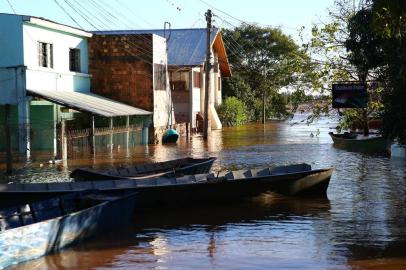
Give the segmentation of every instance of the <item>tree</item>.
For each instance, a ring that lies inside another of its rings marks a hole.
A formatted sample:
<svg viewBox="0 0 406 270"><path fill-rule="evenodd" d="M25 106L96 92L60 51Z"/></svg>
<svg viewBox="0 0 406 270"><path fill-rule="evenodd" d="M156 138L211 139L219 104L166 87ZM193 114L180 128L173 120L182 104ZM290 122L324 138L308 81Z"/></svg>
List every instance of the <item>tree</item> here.
<svg viewBox="0 0 406 270"><path fill-rule="evenodd" d="M308 57L293 40L290 36L285 35L279 28L265 27L261 27L254 25L243 24L231 30L224 31L224 38L227 48L234 48L228 59L235 73L249 85L255 98L256 102L261 101L263 106L268 110L277 107L270 103L277 100L268 97L275 96L280 89L303 85L309 80L311 72L313 66ZM256 106L255 117L269 115L263 112L264 108L260 109Z"/></svg>
<svg viewBox="0 0 406 270"><path fill-rule="evenodd" d="M370 9L373 15L372 26L372 35L379 36L380 42L379 49L383 56L381 79L385 87L384 94L384 122L383 131L386 136L393 139L398 139L401 143L406 144L406 47L404 35L406 34L406 2L402 0L393 0L389 1L379 0L373 0Z"/></svg>
<svg viewBox="0 0 406 270"><path fill-rule="evenodd" d="M366 109L350 109L342 111L342 115L339 126L344 127L356 126L363 129L366 136L369 132L368 123L368 117L379 112L382 106L381 101L381 97L376 94L380 92L375 83L368 83L377 80L379 73L379 64L382 58L379 53L376 46L379 42L379 38L375 36L371 36L369 23L372 19L372 15L366 8L366 4L359 4L356 11L353 0L335 0L334 10L329 11L330 21L324 24L320 27L315 25L312 29L312 38L310 42L304 46L311 52L312 58L319 59L320 63L319 74L324 87L321 90L331 89L332 82L342 82L353 81L365 83L369 85L369 94L371 98Z"/></svg>

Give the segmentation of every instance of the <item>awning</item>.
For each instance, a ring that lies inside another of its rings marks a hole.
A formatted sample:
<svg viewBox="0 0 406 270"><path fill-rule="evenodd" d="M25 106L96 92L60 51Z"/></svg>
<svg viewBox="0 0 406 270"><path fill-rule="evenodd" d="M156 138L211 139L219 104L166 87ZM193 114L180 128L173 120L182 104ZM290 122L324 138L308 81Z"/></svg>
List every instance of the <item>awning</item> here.
<svg viewBox="0 0 406 270"><path fill-rule="evenodd" d="M54 103L71 108L76 110L106 117L126 116L135 115L151 115L152 113L148 111L124 104L98 95L91 93L72 92L62 91L31 90L27 89L28 95L39 97Z"/></svg>

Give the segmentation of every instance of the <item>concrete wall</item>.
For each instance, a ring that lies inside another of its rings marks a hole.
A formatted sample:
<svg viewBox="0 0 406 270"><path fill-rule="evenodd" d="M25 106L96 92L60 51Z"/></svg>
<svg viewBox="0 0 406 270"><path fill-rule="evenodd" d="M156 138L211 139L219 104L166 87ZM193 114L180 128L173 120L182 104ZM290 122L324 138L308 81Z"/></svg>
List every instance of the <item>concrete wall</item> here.
<svg viewBox="0 0 406 270"><path fill-rule="evenodd" d="M167 62L166 39L157 35L152 35L153 43L153 64L157 64L165 66L166 69L165 74L165 89L159 89L155 83L155 77L153 81L154 82L153 89L153 100L154 106L153 113L153 123L154 127L166 126L169 124L175 124L175 116L172 112L171 95L168 75ZM154 76L156 76L155 67L154 68Z"/></svg>
<svg viewBox="0 0 406 270"><path fill-rule="evenodd" d="M23 65L24 60L23 49L23 34L22 17L13 15L5 14L0 14L0 51L1 55L0 60L0 67L5 67Z"/></svg>
<svg viewBox="0 0 406 270"><path fill-rule="evenodd" d="M23 26L24 48L24 63L27 68L27 89L36 89L64 91L90 92L90 77L88 74L88 42L87 38L82 37L52 29L46 28L25 22ZM44 42L53 44L53 68L40 67L38 56L38 42ZM80 50L80 72L73 72L69 70L69 49L75 48Z"/></svg>
<svg viewBox="0 0 406 270"><path fill-rule="evenodd" d="M0 14L0 104L17 104L21 96L21 87L24 75L22 67L24 63L23 44L23 34L22 17L8 14ZM17 67L15 68L9 68L11 67Z"/></svg>

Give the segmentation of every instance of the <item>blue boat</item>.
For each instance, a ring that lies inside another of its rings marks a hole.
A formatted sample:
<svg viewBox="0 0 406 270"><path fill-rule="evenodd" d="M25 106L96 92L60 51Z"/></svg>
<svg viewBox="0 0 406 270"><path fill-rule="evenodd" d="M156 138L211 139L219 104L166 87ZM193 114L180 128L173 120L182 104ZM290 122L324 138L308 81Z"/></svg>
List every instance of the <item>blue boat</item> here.
<svg viewBox="0 0 406 270"><path fill-rule="evenodd" d="M6 268L19 263L37 258L52 252L54 252L101 232L110 230L118 226L122 226L131 221L132 215L134 211L136 195L135 193L116 196L85 191L72 193L35 202L16 207L0 210L0 269Z"/></svg>
<svg viewBox="0 0 406 270"><path fill-rule="evenodd" d="M97 189L101 192L116 192L120 191L137 192L136 211L148 211L152 209L162 209L166 207L182 207L197 204L210 204L227 203L259 195L266 192L276 192L284 195L299 196L326 197L330 179L334 168L319 169L313 170L309 164L294 164L285 166L234 171L226 171L217 173L188 175L168 175L139 179L100 180L94 181L43 183L0 184L0 204L16 203L22 200L35 200L70 192L91 189Z"/></svg>
<svg viewBox="0 0 406 270"><path fill-rule="evenodd" d="M99 171L88 168L79 168L72 171L70 177L77 181L89 181L121 179L133 179L167 175L172 174L185 174L183 175L202 174L209 173L213 164L216 159L215 157L205 158L192 158L188 157L184 158L153 163L141 164L130 166L123 166L103 171Z"/></svg>
<svg viewBox="0 0 406 270"><path fill-rule="evenodd" d="M167 129L162 138L162 142L163 144L168 143L176 143L179 137L179 135L177 131L173 129Z"/></svg>

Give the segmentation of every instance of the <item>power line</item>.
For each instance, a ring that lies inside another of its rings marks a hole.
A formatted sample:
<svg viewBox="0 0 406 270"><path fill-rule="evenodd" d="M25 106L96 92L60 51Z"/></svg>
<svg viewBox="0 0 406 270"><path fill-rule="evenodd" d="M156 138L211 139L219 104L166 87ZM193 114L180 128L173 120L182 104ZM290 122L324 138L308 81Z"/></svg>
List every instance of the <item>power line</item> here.
<svg viewBox="0 0 406 270"><path fill-rule="evenodd" d="M16 12L13 6L9 0L6 0L7 2L14 14L16 14Z"/></svg>
<svg viewBox="0 0 406 270"><path fill-rule="evenodd" d="M72 17L60 3L56 0L53 1L62 9L62 10L79 28L83 29L83 27Z"/></svg>

